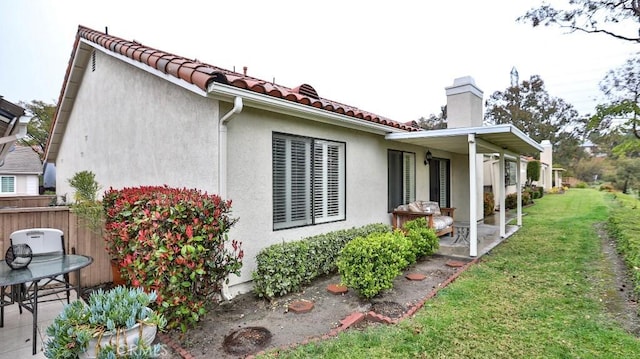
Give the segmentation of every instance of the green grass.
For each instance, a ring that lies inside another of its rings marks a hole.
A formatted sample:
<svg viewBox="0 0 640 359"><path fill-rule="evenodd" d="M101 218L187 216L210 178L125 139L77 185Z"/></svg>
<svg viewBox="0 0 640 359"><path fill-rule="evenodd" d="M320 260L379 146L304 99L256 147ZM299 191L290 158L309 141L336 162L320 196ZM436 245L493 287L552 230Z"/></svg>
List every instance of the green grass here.
<svg viewBox="0 0 640 359"><path fill-rule="evenodd" d="M361 331L347 331L333 339L298 347L294 350L270 352L263 357L296 358L320 357L325 358L636 358L640 356L640 343L634 336L627 333L606 313L603 301L611 276L603 260L600 242L593 225L607 221L609 210L605 193L587 189L574 189L562 195L549 195L536 201L536 205L527 209L523 228L466 272L456 281L431 300L412 318L394 326L380 326Z"/></svg>
<svg viewBox="0 0 640 359"><path fill-rule="evenodd" d="M631 272L631 276L634 282L635 291L640 293L640 234L638 230L638 225L640 222L640 200L635 196L617 193L609 195L616 199L612 204L608 220L607 226L609 233L617 239L617 246L629 268L635 268Z"/></svg>

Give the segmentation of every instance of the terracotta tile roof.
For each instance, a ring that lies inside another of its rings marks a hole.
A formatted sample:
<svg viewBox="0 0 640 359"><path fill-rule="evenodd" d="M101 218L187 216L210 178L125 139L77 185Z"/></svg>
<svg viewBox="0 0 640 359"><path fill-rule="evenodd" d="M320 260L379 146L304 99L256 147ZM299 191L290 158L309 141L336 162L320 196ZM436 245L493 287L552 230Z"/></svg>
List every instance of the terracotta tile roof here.
<svg viewBox="0 0 640 359"><path fill-rule="evenodd" d="M76 41L76 48L78 39L83 38L113 52L127 57L192 84L205 91L212 82L216 82L283 99L320 109L407 131L420 131L418 127L413 127L411 123L401 123L346 105L319 97L314 88L306 83L294 88L290 88L203 63L151 48L134 41L129 41L84 27L79 25Z"/></svg>

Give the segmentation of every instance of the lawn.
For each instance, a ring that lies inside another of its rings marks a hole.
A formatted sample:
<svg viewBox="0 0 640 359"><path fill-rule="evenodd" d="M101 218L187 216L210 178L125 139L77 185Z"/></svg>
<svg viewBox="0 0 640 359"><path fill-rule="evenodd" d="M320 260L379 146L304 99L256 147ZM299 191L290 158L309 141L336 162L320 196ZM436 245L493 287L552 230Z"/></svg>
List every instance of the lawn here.
<svg viewBox="0 0 640 359"><path fill-rule="evenodd" d="M412 318L394 326L379 326L360 331L350 331L340 334L337 338L298 347L293 350L267 353L264 357L293 358L323 357L328 358L637 358L640 354L640 340L623 330L606 311L603 298L613 285L611 272L602 254L600 240L595 229L596 224L606 222L609 215L611 195L588 189L573 189L561 195L548 195L536 201L536 205L525 209L523 228L493 251L430 301Z"/></svg>

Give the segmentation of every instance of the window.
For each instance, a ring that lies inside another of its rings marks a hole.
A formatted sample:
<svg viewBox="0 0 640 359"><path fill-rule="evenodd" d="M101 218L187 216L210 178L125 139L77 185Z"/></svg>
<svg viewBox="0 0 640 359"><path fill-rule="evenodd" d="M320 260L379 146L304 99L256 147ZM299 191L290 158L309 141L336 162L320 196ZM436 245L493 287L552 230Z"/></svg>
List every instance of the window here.
<svg viewBox="0 0 640 359"><path fill-rule="evenodd" d="M15 185L15 176L3 176L1 177L0 178L0 193L14 193L16 192Z"/></svg>
<svg viewBox="0 0 640 359"><path fill-rule="evenodd" d="M331 141L273 133L272 142L273 180L273 219L274 229L283 229L341 220L345 220L345 144Z"/></svg>
<svg viewBox="0 0 640 359"><path fill-rule="evenodd" d="M516 185L516 162L510 161L505 161L505 185L507 186L512 185Z"/></svg>
<svg viewBox="0 0 640 359"><path fill-rule="evenodd" d="M404 204L415 201L415 193L416 189L415 178L415 153L403 152L402 151L388 150L388 211L390 212L398 206Z"/></svg>

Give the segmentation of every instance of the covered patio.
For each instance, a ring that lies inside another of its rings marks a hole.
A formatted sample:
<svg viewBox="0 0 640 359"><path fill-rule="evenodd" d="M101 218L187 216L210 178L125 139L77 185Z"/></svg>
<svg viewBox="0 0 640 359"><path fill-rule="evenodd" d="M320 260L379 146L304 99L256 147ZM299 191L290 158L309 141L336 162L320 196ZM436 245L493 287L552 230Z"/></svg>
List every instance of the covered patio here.
<svg viewBox="0 0 640 359"><path fill-rule="evenodd" d="M458 158L457 162L452 162L452 171L458 172L459 176L452 176L452 191L459 191L457 202L453 201L452 206L456 208L456 221L468 225L467 245L463 249L468 248L467 256L474 257L484 254L491 247L489 239L497 236L498 242L512 234L522 225L522 187L523 179L519 177L521 172L519 158L521 154L531 154L543 151L543 147L512 125L506 124L493 126L465 127L405 133L391 133L386 135L386 139L421 146L425 151L438 150ZM495 197L500 209L505 209L505 163L507 159L515 160L516 166L517 210L515 215L516 225L508 228L505 210L499 211L497 223L493 226L483 223L483 154L499 155L500 182ZM444 236L440 244L447 246L447 240L457 242L452 244L466 243L455 236L451 240ZM479 242L483 245L479 251Z"/></svg>

